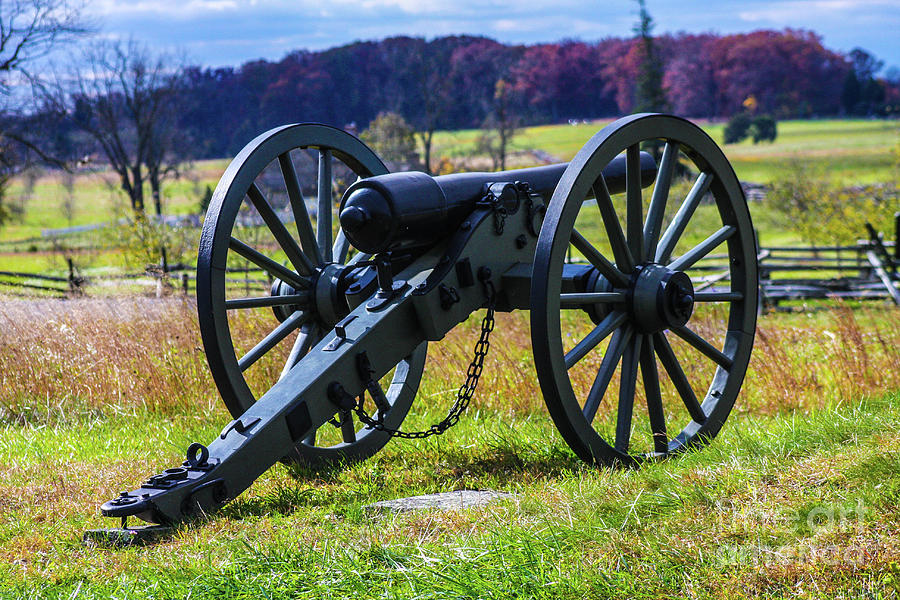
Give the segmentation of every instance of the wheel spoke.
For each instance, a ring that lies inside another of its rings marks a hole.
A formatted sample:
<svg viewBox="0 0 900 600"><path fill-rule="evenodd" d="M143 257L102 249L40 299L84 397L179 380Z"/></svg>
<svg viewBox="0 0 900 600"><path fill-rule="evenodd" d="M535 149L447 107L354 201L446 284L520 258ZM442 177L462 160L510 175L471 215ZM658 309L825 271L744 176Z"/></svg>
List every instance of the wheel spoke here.
<svg viewBox="0 0 900 600"><path fill-rule="evenodd" d="M594 329L571 350L566 354L564 358L567 370L571 368L604 339L624 323L627 317L625 313L615 311L606 316Z"/></svg>
<svg viewBox="0 0 900 600"><path fill-rule="evenodd" d="M712 173L702 172L699 176L663 235L656 252L656 263L667 264L673 250L699 203L708 190L713 178Z"/></svg>
<svg viewBox="0 0 900 600"><path fill-rule="evenodd" d="M581 234L577 230L573 229L570 240L572 245L576 247L595 268L614 285L620 287L626 287L628 284L628 278L612 263L607 259Z"/></svg>
<svg viewBox="0 0 900 600"><path fill-rule="evenodd" d="M744 296L741 292L696 292L694 295L694 302L731 302L743 300Z"/></svg>
<svg viewBox="0 0 900 600"><path fill-rule="evenodd" d="M250 185L247 194L252 203L296 270L303 275L309 275L313 273L314 267L295 240L291 236L262 193L255 182Z"/></svg>
<svg viewBox="0 0 900 600"><path fill-rule="evenodd" d="M694 288L695 293L707 289L724 280L730 279L731 274L730 270L713 275L704 277L697 283L701 283Z"/></svg>
<svg viewBox="0 0 900 600"><path fill-rule="evenodd" d="M312 257L316 265L323 265L323 260L316 242L316 238L302 192L298 177L289 152L282 153L278 158L283 177L290 202L302 250L307 254Z"/></svg>
<svg viewBox="0 0 900 600"><path fill-rule="evenodd" d="M357 442L356 433L352 413L349 411L341 411L339 414L342 438L343 442L348 444Z"/></svg>
<svg viewBox="0 0 900 600"><path fill-rule="evenodd" d="M633 334L633 329L629 326L616 330L604 356L597 374L583 409L583 413L588 422L592 422L617 366Z"/></svg>
<svg viewBox="0 0 900 600"><path fill-rule="evenodd" d="M318 246L325 262L332 262L332 155L330 149L319 149L317 193L317 234Z"/></svg>
<svg viewBox="0 0 900 600"><path fill-rule="evenodd" d="M241 358L238 362L241 371L244 371L257 361L264 355L273 348L294 330L301 326L307 317L305 313L298 311L291 315Z"/></svg>
<svg viewBox="0 0 900 600"><path fill-rule="evenodd" d="M644 239L644 256L648 258L655 256L658 242L675 166L677 162L678 146L671 142L667 142L664 148L648 211L643 233Z"/></svg>
<svg viewBox="0 0 900 600"><path fill-rule="evenodd" d="M666 337L661 331L653 335L656 352L692 419L696 422L701 424L706 421L706 417L687 378L682 369Z"/></svg>
<svg viewBox="0 0 900 600"><path fill-rule="evenodd" d="M641 348L640 366L646 398L650 423L654 446L654 452L664 454L668 452L668 440L659 382L659 378L654 351L653 337L649 335L644 337L644 342Z"/></svg>
<svg viewBox="0 0 900 600"><path fill-rule="evenodd" d="M313 330L316 326L311 323L305 323L301 328L291 350L290 354L280 375L279 380L283 379L295 364L307 354L313 342Z"/></svg>
<svg viewBox="0 0 900 600"><path fill-rule="evenodd" d="M733 364L733 360L726 355L703 338L698 334L686 326L672 328L672 331L681 338L700 352L718 364L726 370L730 370Z"/></svg>
<svg viewBox="0 0 900 600"><path fill-rule="evenodd" d="M333 260L337 263L342 264L346 262L350 247L350 243L342 229L339 229L333 246L332 253Z"/></svg>
<svg viewBox="0 0 900 600"><path fill-rule="evenodd" d="M349 265L354 265L359 262L363 262L369 260L372 255L368 253L359 252L353 256L346 264Z"/></svg>
<svg viewBox="0 0 900 600"><path fill-rule="evenodd" d="M638 264L643 263L643 205L641 183L640 149L638 143L628 147L626 151L626 225L628 246L634 261Z"/></svg>
<svg viewBox="0 0 900 600"><path fill-rule="evenodd" d="M677 271L684 271L688 269L708 254L722 243L733 236L738 231L735 227L730 225L726 225L721 228L715 233L668 265L670 269Z"/></svg>
<svg viewBox="0 0 900 600"><path fill-rule="evenodd" d="M626 292L591 292L589 293L564 293L560 295L560 299L561 307L579 307L586 304L598 304L624 302L626 298Z"/></svg>
<svg viewBox="0 0 900 600"><path fill-rule="evenodd" d="M593 185L593 190L614 256L619 269L624 273L632 273L635 265L633 257L624 236L607 187L602 174Z"/></svg>
<svg viewBox="0 0 900 600"><path fill-rule="evenodd" d="M280 279L296 288L305 289L309 287L309 282L304 278L283 266L232 236L229 241L229 248L244 258L266 271L274 277Z"/></svg>
<svg viewBox="0 0 900 600"><path fill-rule="evenodd" d="M622 452L627 452L630 441L634 399L636 388L636 383L642 336L635 335L624 354L621 373L616 429L615 448Z"/></svg>
<svg viewBox="0 0 900 600"><path fill-rule="evenodd" d="M309 299L309 294L292 294L292 295L252 297L226 300L225 303L226 310L279 306L301 304L305 304Z"/></svg>

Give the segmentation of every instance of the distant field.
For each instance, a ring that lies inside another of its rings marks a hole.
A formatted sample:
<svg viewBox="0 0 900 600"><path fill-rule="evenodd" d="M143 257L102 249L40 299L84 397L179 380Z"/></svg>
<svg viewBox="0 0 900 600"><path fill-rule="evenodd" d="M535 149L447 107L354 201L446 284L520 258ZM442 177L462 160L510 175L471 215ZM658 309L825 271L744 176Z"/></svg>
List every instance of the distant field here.
<svg viewBox="0 0 900 600"><path fill-rule="evenodd" d="M725 152L734 165L738 175L742 180L767 183L790 170L794 161L803 162L851 185L886 181L898 176L892 172L893 158L891 151L900 141L900 122L867 120L817 120L813 121L783 121L778 124L778 137L775 142L754 145L751 140L724 146ZM575 125L551 125L526 128L514 139L513 150L540 149L563 161L570 160L590 137L611 121L607 120ZM473 153L479 133L476 129L436 134L434 156L460 157ZM702 126L721 145L723 123L700 122Z"/></svg>
<svg viewBox="0 0 900 600"><path fill-rule="evenodd" d="M44 229L54 229L114 221L128 213L129 206L114 174L99 166L95 169L75 175L72 191L71 211L68 215L65 208L68 193L63 183L63 178L57 173L46 173L36 181L30 195L27 191L25 182L20 178L11 185L5 201L22 207L23 218L4 225L0 231L0 242L38 237ZM226 158L193 162L183 178L163 183L164 210L165 214L185 214L197 212L199 200L208 184L214 188L229 162ZM152 201L148 189L145 199L148 212L152 212Z"/></svg>
<svg viewBox="0 0 900 600"><path fill-rule="evenodd" d="M65 271L64 256L73 254L80 268L96 273L104 269L127 266L117 253L97 248L103 246L102 232L93 230L53 241L41 235L44 230L102 223L114 223L128 214L128 204L112 174L100 168L76 175L68 192L59 173L43 174L29 187L22 178L11 185L5 200L11 206L20 208L22 217L0 228L0 269L61 274ZM777 142L755 145L748 141L723 147L741 180L768 183L802 164L847 186L895 180L899 177L892 152L900 143L900 123L892 121L856 120L816 120L779 122ZM587 140L610 121L598 121L573 125L553 125L525 128L513 141L511 163L515 166L535 165L539 161L531 151L540 150L561 161L569 160ZM163 184L164 212L171 215L196 213L206 186L214 187L228 164L227 158L194 162L182 178ZM479 132L475 130L436 133L433 156L436 163L442 156L456 161L469 160L479 169L490 163L486 157L471 159ZM752 210L764 244L795 243L801 241L782 218L771 213L765 206L754 204ZM717 142L722 136L723 124L703 122L703 126ZM199 236L199 231L188 231L187 235L194 240ZM148 192L146 202L150 212L153 207Z"/></svg>

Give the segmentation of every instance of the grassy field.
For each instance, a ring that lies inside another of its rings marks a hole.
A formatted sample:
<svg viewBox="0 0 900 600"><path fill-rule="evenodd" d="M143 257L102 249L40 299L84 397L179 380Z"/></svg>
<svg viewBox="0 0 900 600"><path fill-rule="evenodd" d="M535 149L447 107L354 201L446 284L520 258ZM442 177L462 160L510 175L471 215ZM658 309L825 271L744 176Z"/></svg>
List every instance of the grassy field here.
<svg viewBox="0 0 900 600"><path fill-rule="evenodd" d="M66 257L72 257L81 273L90 277L104 277L114 272L140 272L149 261L121 252L122 229L95 229L58 238L41 235L47 229L118 222L129 214L124 198L111 174L98 170L77 174L67 187L61 174L46 173L34 180L19 179L11 186L5 202L20 209L22 216L0 228L0 271L21 271L66 276ZM723 147L743 180L766 183L800 168L809 169L842 185L858 185L876 182L897 182L896 150L900 137L898 122L866 120L824 120L816 121L786 121L779 124L779 135L776 143L754 145L749 141ZM606 121L526 128L514 141L512 163L517 166L534 164L537 160L530 150L539 149L561 160L568 160ZM163 190L165 212L169 214L196 214L203 191L215 184L228 163L227 159L195 162L184 178L166 183ZM785 218L765 204L753 203L751 210L763 245L797 244L803 241ZM458 160L473 153L478 131L439 132L435 139L435 160L443 156ZM200 231L195 227L176 232L184 251L171 260L192 262ZM721 139L722 123L701 123L715 139ZM116 288L94 289L95 294L115 293ZM484 157L473 162L482 169L490 164Z"/></svg>
<svg viewBox="0 0 900 600"><path fill-rule="evenodd" d="M754 145L751 140L722 146L740 179L767 184L777 177L790 173L794 163L800 163L824 173L847 185L855 185L893 180L897 176L893 169L895 159L890 151L900 142L900 124L895 121L857 120L816 120L812 121L786 121L778 123L778 136L775 142ZM526 128L513 140L512 148L521 152L534 149L542 150L563 161L570 160L594 134L611 121L597 121L575 125L552 125ZM438 133L435 137L435 156L461 157L473 153L478 134L477 130ZM723 124L700 121L700 125L721 145Z"/></svg>
<svg viewBox="0 0 900 600"><path fill-rule="evenodd" d="M595 469L577 460L557 433L542 402L534 371L527 314L500 315L477 396L461 423L444 436L423 441L394 441L373 459L345 469L314 471L275 465L247 492L211 519L181 528L169 539L153 547L112 550L82 546L80 536L85 529L117 525L98 516L98 504L181 460L188 443L213 439L229 419L208 373L197 329L195 303L188 297L150 298L91 286L89 298L60 301L2 299L0 311L0 598L687 598L900 598L900 451L900 311L874 302L864 307L818 303L761 317L753 359L738 403L722 433L708 448L633 470ZM24 218L0 230L0 269L65 274L67 254L89 275L142 268L95 229L65 239L63 248L39 236L43 229L112 221L127 212L108 175L98 172L76 176L68 203L63 179L53 174L13 184L9 197L23 206ZM765 145L739 144L724 147L741 178L762 183L789 172L797 159L847 185L896 180L891 151L899 143L896 122L816 121L779 123L779 141ZM406 428L423 429L443 416L462 382L481 319L475 315L429 349L429 363ZM513 499L466 511L370 515L364 507L378 500L459 489L492 489L512 493ZM568 160L604 123L529 128L516 140L517 162L533 161L532 148ZM167 213L191 214L206 186L214 185L228 161L197 162L190 176L165 188ZM762 204L751 207L764 244L798 242L796 232ZM247 349L272 327L271 315L259 310L235 326L236 346ZM463 156L473 145L477 132L439 133L435 156ZM712 206L700 206L681 244L696 244L717 222ZM664 388L669 416L681 408ZM198 231L189 228L184 234L193 247ZM704 124L720 140L721 124ZM586 230L600 223L578 223Z"/></svg>
<svg viewBox="0 0 900 600"><path fill-rule="evenodd" d="M776 142L754 145L750 140L723 147L741 180L767 183L802 164L847 185L856 185L897 180L893 151L900 142L900 124L895 121L857 120L781 121ZM38 237L42 230L112 221L127 213L125 201L112 175L102 171L77 174L72 185L70 212L65 210L67 191L59 174L46 174L36 180L30 190L24 180L17 180L9 190L8 201L22 206L23 219L4 226L0 233L0 242ZM524 152L534 149L543 151L562 161L570 160L589 138L610 121L597 121L578 125L552 125L526 128L515 138L512 149L522 155L514 159L516 165L535 164L536 159ZM164 184L165 213L182 214L195 212L206 185L214 186L227 165L226 159L195 162L185 178ZM436 161L442 156L458 158L473 155L478 130L436 133L433 154ZM722 138L722 123L700 123L716 141Z"/></svg>
<svg viewBox="0 0 900 600"><path fill-rule="evenodd" d="M4 391L0 406L0 598L592 598L897 597L900 586L900 509L900 472L896 442L900 421L900 341L900 315L895 309L837 310L764 316L744 391L722 434L707 449L634 470L595 469L576 460L555 430L543 406L533 372L526 314L501 315L476 400L458 427L439 439L393 442L370 461L337 471L293 471L279 464L218 516L182 529L160 545L118 551L84 547L79 540L83 529L112 525L98 516L97 505L149 475L175 463L189 442L211 440L228 420L202 362L192 302L132 298L59 302L10 302L0 306L0 376ZM439 419L460 381L477 333L477 316L430 348L429 365L408 425L417 429ZM513 493L515 498L475 510L372 516L363 508L372 501L456 489L493 489Z"/></svg>

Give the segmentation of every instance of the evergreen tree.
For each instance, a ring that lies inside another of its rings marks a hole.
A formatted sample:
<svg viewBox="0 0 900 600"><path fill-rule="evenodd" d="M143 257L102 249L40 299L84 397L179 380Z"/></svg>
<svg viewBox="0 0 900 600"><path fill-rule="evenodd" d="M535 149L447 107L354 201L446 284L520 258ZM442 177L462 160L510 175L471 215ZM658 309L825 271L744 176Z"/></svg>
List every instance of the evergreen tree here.
<svg viewBox="0 0 900 600"><path fill-rule="evenodd" d="M634 30L635 34L640 37L642 58L636 82L635 97L635 112L669 112L669 103L663 85L664 65L655 44L652 34L654 23L647 9L645 0L636 0L639 6L639 21Z"/></svg>

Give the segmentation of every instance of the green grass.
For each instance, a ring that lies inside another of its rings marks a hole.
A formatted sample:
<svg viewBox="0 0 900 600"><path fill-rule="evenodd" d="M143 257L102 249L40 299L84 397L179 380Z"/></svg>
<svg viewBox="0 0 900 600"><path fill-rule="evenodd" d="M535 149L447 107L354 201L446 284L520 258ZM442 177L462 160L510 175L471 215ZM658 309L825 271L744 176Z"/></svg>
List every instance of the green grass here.
<svg viewBox="0 0 900 600"><path fill-rule="evenodd" d="M0 595L6 597L117 598L324 597L392 598L771 597L794 596L798 587L814 587L818 597L856 596L889 597L891 565L896 556L900 473L892 440L900 427L896 394L880 398L784 417L735 416L710 448L633 472L589 468L572 458L544 415L510 416L488 411L476 412L444 440L394 443L374 460L337 473L302 473L298 478L279 465L262 478L251 491L208 522L181 529L171 541L149 548L114 551L81 547L77 540L82 529L103 525L91 508L138 474L170 465L189 441L214 437L219 425L188 415L162 420L150 413L90 420L37 430L7 426L0 452L6 473L3 491L20 491L5 507L0 540L9 563L1 569ZM379 500L447 489L498 489L514 493L516 499L478 510L369 517L362 506Z"/></svg>
<svg viewBox="0 0 900 600"><path fill-rule="evenodd" d="M749 140L736 144L724 145L723 149L742 180L765 183L790 172L792 161L799 161L821 170L848 186L893 180L897 177L891 152L900 141L900 125L895 121L871 120L816 120L812 121L783 121L778 124L778 137L774 143L763 143L755 145ZM577 125L552 125L524 128L514 140L512 150L541 149L563 161L570 160L590 137L611 121L606 120ZM473 153L478 135L477 129L455 132L443 132L436 134L434 156L460 157ZM700 121L700 125L721 145L723 124Z"/></svg>
<svg viewBox="0 0 900 600"><path fill-rule="evenodd" d="M113 222L126 216L129 211L127 198L119 188L115 178L109 171L101 170L94 172L85 172L75 176L72 188L71 213L65 211L67 192L58 173L45 173L37 180L29 194L25 181L20 178L11 185L4 200L21 209L22 217L5 224L0 232L0 241L32 239L40 237L43 230ZM229 161L219 160L197 162L189 167L185 178L164 183L162 191L165 214L189 214L198 212L198 203L206 185L215 186ZM145 202L149 213L153 208L149 188L145 188ZM94 234L87 233L79 237L89 237Z"/></svg>
<svg viewBox="0 0 900 600"><path fill-rule="evenodd" d="M98 516L96 506L149 475L179 462L189 442L211 440L229 419L205 372L190 303L136 299L11 304L0 310L0 371L5 391L0 408L0 598L591 598L896 597L900 484L896 438L900 430L900 366L898 314L890 309L821 311L764 316L745 388L721 435L705 449L633 470L596 469L577 461L554 428L534 383L526 315L500 315L482 383L467 416L444 437L413 441L395 440L370 461L333 471L292 470L277 464L244 494L211 519L183 527L161 545L123 550L84 547L79 540L84 529L116 525ZM430 362L407 428L423 428L440 418L461 378L477 333L477 315L430 348ZM471 510L370 516L363 507L378 500L459 489L493 489L514 493L514 499Z"/></svg>

